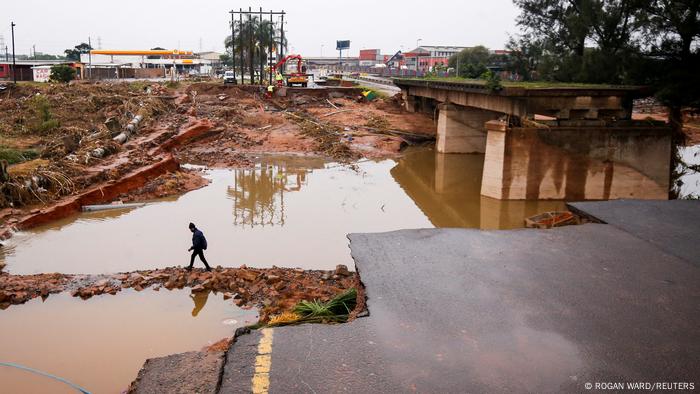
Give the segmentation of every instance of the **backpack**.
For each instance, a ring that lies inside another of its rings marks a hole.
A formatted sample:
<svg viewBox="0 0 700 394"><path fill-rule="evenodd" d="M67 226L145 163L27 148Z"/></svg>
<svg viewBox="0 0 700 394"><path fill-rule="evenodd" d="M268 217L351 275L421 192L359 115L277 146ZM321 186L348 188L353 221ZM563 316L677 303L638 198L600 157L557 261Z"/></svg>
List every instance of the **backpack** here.
<svg viewBox="0 0 700 394"><path fill-rule="evenodd" d="M203 250L207 250L207 241L202 232L202 246Z"/></svg>

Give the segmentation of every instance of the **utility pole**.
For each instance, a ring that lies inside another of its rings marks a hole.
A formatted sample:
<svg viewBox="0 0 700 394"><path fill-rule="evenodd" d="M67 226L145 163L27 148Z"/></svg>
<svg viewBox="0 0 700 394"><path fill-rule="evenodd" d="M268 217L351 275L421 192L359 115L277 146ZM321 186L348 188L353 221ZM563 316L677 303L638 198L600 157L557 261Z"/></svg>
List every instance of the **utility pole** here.
<svg viewBox="0 0 700 394"><path fill-rule="evenodd" d="M284 29L284 18L285 14L284 10L282 10L281 21L281 29L280 27L281 32L280 51L280 59L284 59L284 48L285 50L284 44L285 40ZM286 64L282 67L286 68Z"/></svg>
<svg viewBox="0 0 700 394"><path fill-rule="evenodd" d="M231 12L231 39L232 63L233 75L234 83L236 83L236 71L235 50L235 15L233 9Z"/></svg>
<svg viewBox="0 0 700 394"><path fill-rule="evenodd" d="M258 50L259 60L260 85L264 85L264 60L263 60L265 56L264 49L261 41ZM261 6L259 9L259 25L258 29L262 29L263 25L263 12ZM261 40L262 40L262 35L260 35Z"/></svg>
<svg viewBox="0 0 700 394"><path fill-rule="evenodd" d="M13 62L12 71L14 84L18 83L17 82L16 73L16 61L15 46L15 42L14 27L17 25L13 22L11 22L12 40L12 44Z"/></svg>
<svg viewBox="0 0 700 394"><path fill-rule="evenodd" d="M247 13L248 19L249 46L248 50L249 54L249 63L250 83L252 86L255 82L254 79L254 52L253 39L252 20L251 15L252 17L252 7L249 6L248 15Z"/></svg>
<svg viewBox="0 0 700 394"><path fill-rule="evenodd" d="M268 58L269 76L269 85L273 85L273 75L272 62L274 61L272 58L272 52L274 41L274 29L273 12L271 9L270 14L270 26L269 34L270 32L269 41L269 54Z"/></svg>
<svg viewBox="0 0 700 394"><path fill-rule="evenodd" d="M89 37L88 40L89 50L88 54L89 58L89 67L88 69L89 79L92 80L92 69L91 54L92 50L91 41L91 37ZM118 74L118 70L117 68L117 72Z"/></svg>
<svg viewBox="0 0 700 394"><path fill-rule="evenodd" d="M240 28L239 35L239 47L241 52L240 67L241 81L241 85L244 85L244 76L245 70L244 71L245 66L244 63L243 40L243 12L242 8L239 8L239 30Z"/></svg>
<svg viewBox="0 0 700 394"><path fill-rule="evenodd" d="M33 54L34 60L37 60L36 54L36 50L35 45L34 43L32 47L33 51Z"/></svg>

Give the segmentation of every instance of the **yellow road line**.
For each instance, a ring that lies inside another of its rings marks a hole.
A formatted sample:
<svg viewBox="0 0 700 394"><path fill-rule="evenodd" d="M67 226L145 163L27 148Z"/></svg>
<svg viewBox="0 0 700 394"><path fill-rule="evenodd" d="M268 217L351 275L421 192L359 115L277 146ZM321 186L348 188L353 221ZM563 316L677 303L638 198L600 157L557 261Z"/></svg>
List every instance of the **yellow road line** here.
<svg viewBox="0 0 700 394"><path fill-rule="evenodd" d="M255 372L252 379L252 392L255 394L267 394L270 386L269 374L271 366L271 359L273 335L273 328L266 328L261 330L262 336L258 345L258 355L256 356L255 367Z"/></svg>

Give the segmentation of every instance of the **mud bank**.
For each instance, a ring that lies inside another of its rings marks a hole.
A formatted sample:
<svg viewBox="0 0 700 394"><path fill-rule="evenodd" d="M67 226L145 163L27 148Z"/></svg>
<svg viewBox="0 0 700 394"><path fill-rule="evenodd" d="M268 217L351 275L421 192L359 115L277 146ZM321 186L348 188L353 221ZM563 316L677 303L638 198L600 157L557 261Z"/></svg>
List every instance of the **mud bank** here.
<svg viewBox="0 0 700 394"><path fill-rule="evenodd" d="M260 307L260 322L265 322L272 315L289 309L302 300L327 300L341 292L357 285L356 275L342 265L333 271L309 271L285 268L257 269L243 267L237 268L217 268L210 272L199 270L188 271L178 267L122 273L110 275L66 275L57 273L32 275L10 275L6 273L0 273L0 309L5 309L12 305L22 304L37 297L45 298L52 294L69 291L72 296L85 299L104 294L116 295L123 289L132 289L140 291L150 288L155 291L190 288L193 293L214 291L223 293L225 299L231 299L234 304L241 307Z"/></svg>

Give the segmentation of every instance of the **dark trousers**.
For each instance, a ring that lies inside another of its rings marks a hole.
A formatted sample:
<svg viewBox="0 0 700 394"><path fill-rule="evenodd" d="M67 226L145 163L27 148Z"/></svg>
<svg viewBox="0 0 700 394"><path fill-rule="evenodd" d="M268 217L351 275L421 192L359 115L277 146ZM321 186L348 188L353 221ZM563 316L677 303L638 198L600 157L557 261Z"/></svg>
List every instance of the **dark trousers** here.
<svg viewBox="0 0 700 394"><path fill-rule="evenodd" d="M205 266L208 270L210 268L204 256L203 251L202 249L193 249L191 257L191 259L189 267L193 267L194 261L196 256L199 256L200 260L204 263Z"/></svg>

